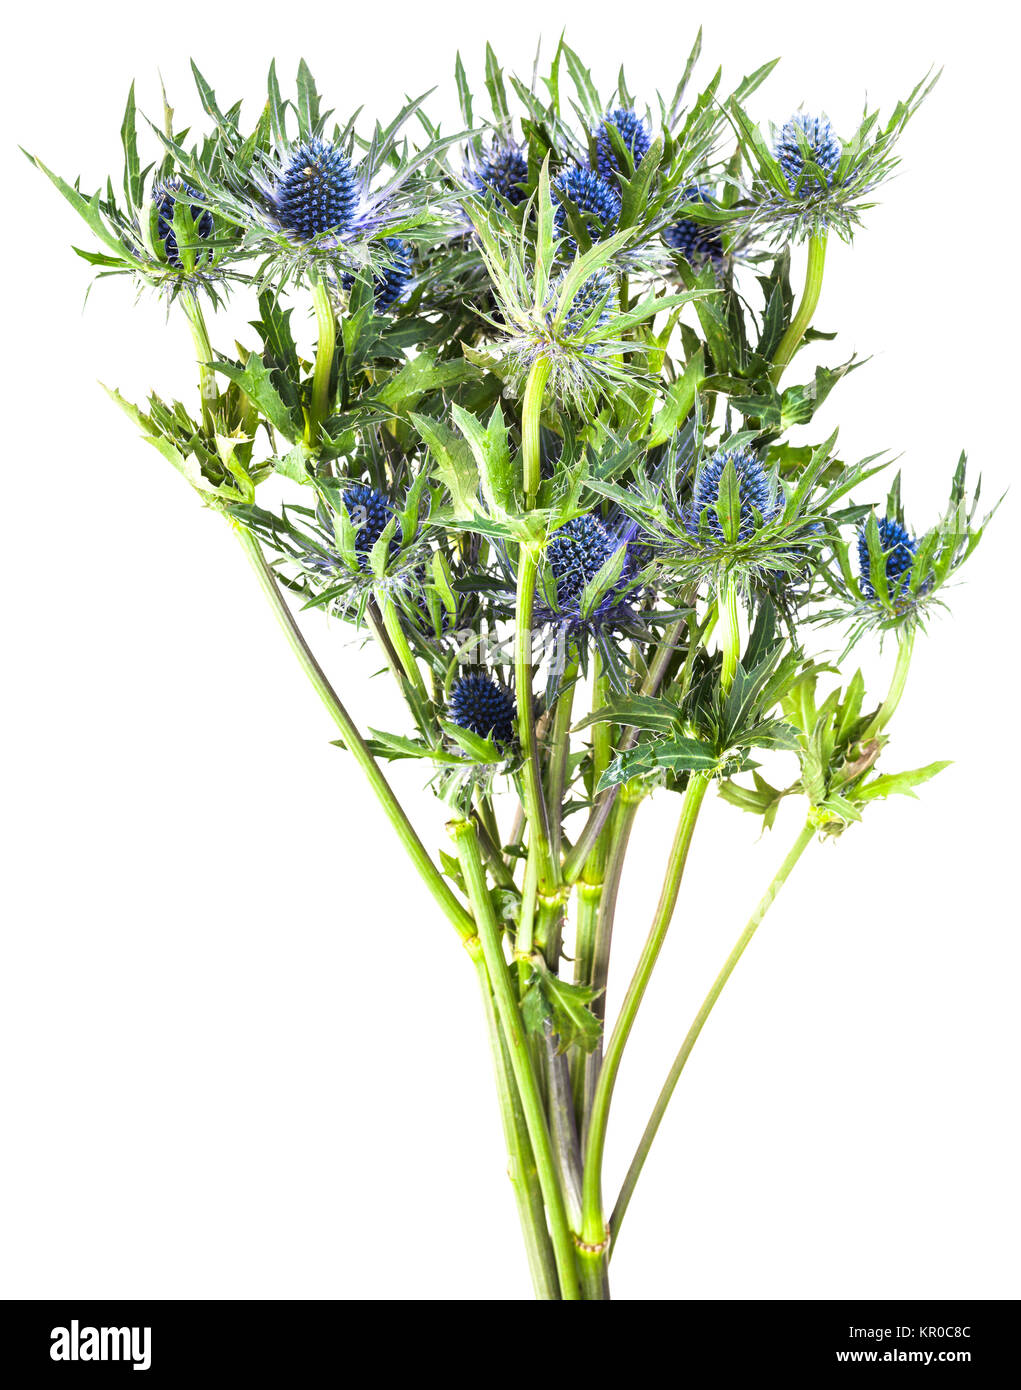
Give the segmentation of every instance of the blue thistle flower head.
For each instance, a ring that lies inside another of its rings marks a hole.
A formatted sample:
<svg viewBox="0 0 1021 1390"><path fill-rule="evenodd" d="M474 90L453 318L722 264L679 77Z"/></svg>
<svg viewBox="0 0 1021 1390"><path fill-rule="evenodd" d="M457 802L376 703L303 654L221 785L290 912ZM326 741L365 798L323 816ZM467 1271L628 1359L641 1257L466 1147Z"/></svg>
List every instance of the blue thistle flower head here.
<svg viewBox="0 0 1021 1390"><path fill-rule="evenodd" d="M354 549L360 567L366 570L369 566L369 554L395 513L394 507L384 494L366 484L354 484L343 490L343 502L355 531ZM389 545L391 554L398 547L401 535L399 522Z"/></svg>
<svg viewBox="0 0 1021 1390"><path fill-rule="evenodd" d="M893 600L904 593L909 581L911 569L917 549L917 542L897 520L885 517L877 521L880 540L885 559L884 564L889 596ZM876 593L871 574L871 562L866 535L866 526L862 525L858 534L858 556L862 591L866 598L875 600Z"/></svg>
<svg viewBox="0 0 1021 1390"><path fill-rule="evenodd" d="M593 242L614 230L620 215L621 199L615 188L598 174L576 164L563 172L555 179L551 190L558 201L554 219L558 235L564 235L567 228L567 213L565 202L571 202L582 217ZM573 247L574 241L569 238L569 244Z"/></svg>
<svg viewBox="0 0 1021 1390"><path fill-rule="evenodd" d="M182 269L173 223L175 203L179 200L187 200L191 203L190 214L195 223L198 236L204 240L213 236L213 220L210 212L202 207L203 195L174 176L160 183L155 184L152 191L152 200L157 213L157 233L162 242L170 265L177 269Z"/></svg>
<svg viewBox="0 0 1021 1390"><path fill-rule="evenodd" d="M273 208L281 227L294 238L303 241L313 240L329 232L341 232L349 228L354 220L359 200L358 181L350 160L342 150L319 137L312 137L292 150L273 190Z"/></svg>
<svg viewBox="0 0 1021 1390"><path fill-rule="evenodd" d="M515 727L515 702L513 696L490 676L482 673L471 673L455 679L450 692L448 714L452 723L481 737L487 737L498 743L508 743L513 740Z"/></svg>
<svg viewBox="0 0 1021 1390"><path fill-rule="evenodd" d="M604 180L612 182L615 176L621 172L617 154L609 132L611 126L617 130L631 155L636 169L650 148L651 138L645 122L633 109L617 108L605 115L596 135L597 166L599 173Z"/></svg>
<svg viewBox="0 0 1021 1390"><path fill-rule="evenodd" d="M608 306L615 287L615 279L605 268L600 268L585 280L575 295L562 321L561 332L569 338L610 322L611 317ZM563 277L553 282L548 302L548 315L553 317ZM596 318L590 323L591 317L599 304L603 306ZM590 344L582 349L591 354L594 346Z"/></svg>
<svg viewBox="0 0 1021 1390"><path fill-rule="evenodd" d="M584 627L597 628L618 620L629 610L624 595L631 586L637 567L629 545L620 576L593 611L582 615L581 602L585 588L620 547L622 537L613 534L598 517L591 513L574 518L554 532L546 546L546 557L555 587L556 610L537 605L537 615L540 621L559 623L572 632Z"/></svg>
<svg viewBox="0 0 1021 1390"><path fill-rule="evenodd" d="M391 254L390 263L384 266L373 276L375 309L379 313L384 313L391 309L403 296L413 276L413 247L407 242L397 237L388 237L383 243ZM343 288L349 291L354 283L354 275L346 272L342 278Z"/></svg>
<svg viewBox="0 0 1021 1390"><path fill-rule="evenodd" d="M708 258L716 264L723 260L722 229L687 218L682 218L662 231L663 238L667 245L682 255L691 265L696 266ZM713 192L708 186L692 185L685 189L682 196L682 202L713 204Z"/></svg>
<svg viewBox="0 0 1021 1390"><path fill-rule="evenodd" d="M747 448L717 451L696 477L691 510L686 519L686 529L693 538L700 539L702 517L705 512L705 525L711 537L722 545L728 543L716 509L722 476L728 462L732 462L737 476L739 493L739 515L738 540L744 542L750 540L758 529L776 517L781 509L769 476L757 456Z"/></svg>
<svg viewBox="0 0 1021 1390"><path fill-rule="evenodd" d="M841 143L834 134L829 121L822 117L812 117L804 113L797 113L782 128L775 147L775 156L784 174L790 190L794 193L805 168L805 159L799 139L799 133L807 140L811 161L823 171L827 185L831 184L842 153Z"/></svg>
<svg viewBox="0 0 1021 1390"><path fill-rule="evenodd" d="M526 196L525 186L528 180L528 165L526 157L518 146L512 143L499 144L495 142L488 151L477 159L474 169L468 172L468 180L479 193L493 192L512 205L519 205Z"/></svg>

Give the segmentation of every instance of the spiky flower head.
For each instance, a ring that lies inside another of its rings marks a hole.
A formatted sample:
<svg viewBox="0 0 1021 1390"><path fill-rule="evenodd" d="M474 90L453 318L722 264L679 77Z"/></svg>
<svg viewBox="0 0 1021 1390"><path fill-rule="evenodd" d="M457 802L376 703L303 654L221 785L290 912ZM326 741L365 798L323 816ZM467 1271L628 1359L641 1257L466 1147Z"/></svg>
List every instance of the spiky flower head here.
<svg viewBox="0 0 1021 1390"><path fill-rule="evenodd" d="M573 299L563 321L564 332L570 337L607 324L611 317L607 307L610 297L616 292L616 281L610 272L601 267L585 280ZM555 312L563 279L552 284L548 307L551 314ZM590 344L585 350L591 353L593 349Z"/></svg>
<svg viewBox="0 0 1021 1390"><path fill-rule="evenodd" d="M213 236L213 220L210 212L202 207L202 195L176 177L172 176L154 185L152 191L152 201L157 214L157 234L162 242L170 265L176 269L182 269L182 264L173 225L175 204L179 201L189 201L189 212L199 238L206 241Z"/></svg>
<svg viewBox="0 0 1021 1390"><path fill-rule="evenodd" d="M328 141L316 136L304 141L291 151L273 190L274 211L283 230L298 240L311 241L330 232L342 232L352 224L358 204L358 186L355 172L346 154Z"/></svg>
<svg viewBox="0 0 1021 1390"><path fill-rule="evenodd" d="M522 150L512 142L494 142L488 150L477 156L467 175L469 182L480 193L492 192L512 205L519 205L526 196L525 186L528 181L528 162Z"/></svg>
<svg viewBox="0 0 1021 1390"><path fill-rule="evenodd" d="M413 276L413 248L408 242L396 237L385 238L383 243L392 258L387 264L383 264L373 275L374 303L377 313L384 313L393 307L403 296ZM343 288L350 290L354 284L354 277L350 272L342 277Z"/></svg>
<svg viewBox="0 0 1021 1390"><path fill-rule="evenodd" d="M903 525L894 518L884 517L877 521L879 536L884 558L884 566L889 596L895 602L899 594L903 594L910 580L910 572L917 549L917 541L911 537ZM857 542L861 589L867 599L874 600L877 596L871 573L871 558L867 544L867 523L859 529Z"/></svg>
<svg viewBox="0 0 1021 1390"><path fill-rule="evenodd" d="M558 205L555 211L555 225L559 235L566 235L568 221L566 204L572 205L581 218L591 240L596 242L615 228L621 212L621 199L615 188L598 174L575 164L562 172L553 182L552 191ZM569 238L569 245L573 246L573 241Z"/></svg>
<svg viewBox="0 0 1021 1390"><path fill-rule="evenodd" d="M738 482L739 515L737 539L741 543L750 540L757 530L776 516L781 509L773 484L757 455L748 448L718 450L696 476L692 505L686 521L687 530L693 538L702 539L707 531L709 539L724 545L727 540L719 514L721 480L728 463L732 464Z"/></svg>
<svg viewBox="0 0 1021 1390"><path fill-rule="evenodd" d="M369 565L369 554L395 514L394 507L385 495L372 487L360 483L349 486L342 494L344 506L355 530L354 547L359 566L366 570ZM390 545L391 551L399 544L400 528L399 522Z"/></svg>
<svg viewBox="0 0 1021 1390"><path fill-rule="evenodd" d="M590 513L572 519L553 533L546 547L546 558L554 590L555 603L538 605L537 612L540 621L555 623L574 631L584 628L593 629L618 622L628 610L624 596L630 588L638 567L627 540L613 534L600 518ZM621 547L626 546L620 574L596 600L590 609L585 602L585 590Z"/></svg>
<svg viewBox="0 0 1021 1390"><path fill-rule="evenodd" d="M452 723L481 737L487 737L498 743L508 743L513 740L515 727L515 702L512 694L488 674L473 672L460 677L454 681L450 692L448 714Z"/></svg>
<svg viewBox="0 0 1021 1390"><path fill-rule="evenodd" d="M679 253L693 266L697 266L707 259L718 264L723 258L723 245L721 228L688 218L682 218L665 228L662 234L666 244ZM702 185L691 185L683 191L682 203L700 202L710 206L714 201L712 188Z"/></svg>
<svg viewBox="0 0 1021 1390"><path fill-rule="evenodd" d="M611 184L621 171L619 160L610 131L611 126L618 132L637 169L650 148L651 140L645 121L631 108L615 108L603 118L596 135L597 168L602 178Z"/></svg>
<svg viewBox="0 0 1021 1390"><path fill-rule="evenodd" d="M831 185L842 153L842 148L827 118L797 112L781 129L775 148L775 156L783 171L791 193L799 192L798 186L805 173L806 160L819 168L827 185ZM807 156L803 146L806 141L808 148Z"/></svg>

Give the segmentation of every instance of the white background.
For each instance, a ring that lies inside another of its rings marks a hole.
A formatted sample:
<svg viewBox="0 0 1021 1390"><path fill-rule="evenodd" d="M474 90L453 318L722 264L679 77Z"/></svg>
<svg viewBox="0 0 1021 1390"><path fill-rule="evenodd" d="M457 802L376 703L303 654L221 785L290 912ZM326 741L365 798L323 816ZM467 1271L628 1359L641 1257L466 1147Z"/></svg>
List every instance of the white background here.
<svg viewBox="0 0 1021 1390"><path fill-rule="evenodd" d="M269 57L289 76L303 53L334 106L389 117L404 93L442 84L435 109L453 111L453 47L459 45L479 90L485 38L525 74L541 29L548 57L562 23L608 91L623 57L633 90L672 89L700 16L687 4L515 6L262 4L175 10L109 1L103 7L34 8L7 47L4 238L7 444L4 493L5 917L1 977L0 1294L20 1296L514 1298L528 1295L473 974L452 932L424 896L288 652L231 536L104 398L97 378L137 399L192 390L187 328L120 282L100 283L81 312L89 271L67 248L89 234L11 144L16 140L91 190L120 166L118 129L131 76L143 108L158 115L160 69L180 114L197 115L186 59L192 53L222 99L261 102ZM693 1055L627 1220L612 1271L623 1299L1017 1296L1017 820L1015 807L1017 510L1011 497L952 597L953 612L921 640L885 766L956 760L918 799L880 804L838 844L811 848L738 970ZM998 5L749 5L707 6L703 83L720 60L729 85L776 53L785 60L751 105L761 120L824 107L840 132L855 124L865 95L887 111L933 61L948 71L902 142L903 165L852 251L832 250L817 323L842 333L830 353L873 355L828 401L815 433L840 422L845 457L902 451L909 513L919 531L937 515L963 444L994 497L1012 482L1016 461L1017 184L1012 165L1015 21ZM607 1191L612 1195L688 1020L799 824L795 806L760 843L753 820L716 801L707 806L675 924L622 1072L609 1139ZM679 802L664 794L643 809L617 925L613 1010L647 927ZM340 625L311 620L307 631L361 721L401 728L399 708ZM430 844L444 843L443 812L404 763L392 774ZM863 653L878 693L893 654Z"/></svg>

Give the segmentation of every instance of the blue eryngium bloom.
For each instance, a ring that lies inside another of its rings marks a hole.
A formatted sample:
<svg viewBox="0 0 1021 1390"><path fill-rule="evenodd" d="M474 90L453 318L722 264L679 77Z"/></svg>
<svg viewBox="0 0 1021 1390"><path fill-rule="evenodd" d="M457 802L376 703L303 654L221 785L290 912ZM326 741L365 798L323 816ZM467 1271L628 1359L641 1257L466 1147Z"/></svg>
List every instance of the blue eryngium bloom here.
<svg viewBox="0 0 1021 1390"><path fill-rule="evenodd" d="M344 506L355 529L354 549L360 568L367 569L369 565L369 554L395 513L393 506L384 494L366 484L354 484L343 491ZM399 522L390 545L391 551L399 544L400 529Z"/></svg>
<svg viewBox="0 0 1021 1390"><path fill-rule="evenodd" d="M557 234L564 235L567 229L567 211L565 203L572 204L581 217L592 241L596 241L613 230L620 216L621 200L616 190L598 174L576 165L565 170L554 180L551 191L558 202L554 217Z"/></svg>
<svg viewBox="0 0 1021 1390"><path fill-rule="evenodd" d="M590 611L583 611L582 601L586 587L626 541L624 537L614 535L599 518L591 513L572 519L553 533L546 547L546 558L555 589L555 606L538 603L535 613L539 621L558 625L573 633L583 629L596 629L619 621L631 611L624 596L631 587L637 568L629 546L618 578Z"/></svg>
<svg viewBox="0 0 1021 1390"><path fill-rule="evenodd" d="M383 244L391 254L392 259L388 265L383 266L373 275L374 297L374 307L379 314L390 310L404 294L413 275L413 247L398 237L385 238ZM345 289L350 290L354 283L354 276L349 273L343 276L342 282Z"/></svg>
<svg viewBox="0 0 1021 1390"><path fill-rule="evenodd" d="M701 223L692 219L682 218L662 231L663 238L667 245L681 254L691 265L696 266L707 259L717 263L723 260L722 232L719 227ZM713 191L706 186L692 185L685 189L682 198L683 202L700 202L704 204L713 204Z"/></svg>
<svg viewBox="0 0 1021 1390"><path fill-rule="evenodd" d="M917 543L900 523L893 518L885 517L877 520L880 540L884 556L884 564L889 596L894 601L906 589L910 579L910 572L917 548ZM862 525L858 533L858 555L862 593L868 599L876 599L876 593L871 574L871 562L866 535L866 526Z"/></svg>
<svg viewBox="0 0 1021 1390"><path fill-rule="evenodd" d="M711 539L726 545L726 536L716 509L720 499L721 478L728 462L732 462L738 480L739 512L738 541L748 541L761 526L773 519L781 510L770 479L758 457L748 448L717 451L696 476L692 506L686 520L686 527L692 538L701 539L703 523Z"/></svg>
<svg viewBox="0 0 1021 1390"><path fill-rule="evenodd" d="M600 268L586 279L575 295L563 320L563 331L570 336L607 324L611 317L607 307L610 297L616 291L616 283L612 275L604 268ZM550 305L554 307L559 296L559 288L562 278L551 286ZM590 344L582 350L590 353L594 350Z"/></svg>
<svg viewBox="0 0 1021 1390"><path fill-rule="evenodd" d="M209 211L202 208L203 195L174 177L153 185L152 198L157 214L157 233L163 244L169 264L179 270L182 266L173 225L175 203L179 200L188 200L191 204L189 211L199 237L204 240L213 235L213 220Z"/></svg>
<svg viewBox="0 0 1021 1390"><path fill-rule="evenodd" d="M282 229L298 240L310 241L328 232L342 232L352 224L358 204L358 183L351 163L344 152L319 137L313 137L293 149L275 185L272 198L275 213Z"/></svg>
<svg viewBox="0 0 1021 1390"><path fill-rule="evenodd" d="M519 205L526 196L525 186L528 180L528 165L526 157L518 146L512 143L501 144L495 142L488 151L476 157L473 168L467 171L467 179L479 193L493 192L512 205Z"/></svg>
<svg viewBox="0 0 1021 1390"><path fill-rule="evenodd" d="M828 185L832 184L834 174L840 161L842 150L840 142L834 134L829 121L822 117L812 117L799 112L781 128L775 150L775 156L782 169L790 190L794 193L805 170L806 159L798 133L807 141L810 161L821 170Z"/></svg>
<svg viewBox="0 0 1021 1390"><path fill-rule="evenodd" d="M451 688L448 712L452 723L481 737L488 737L499 743L509 743L514 739L515 703L513 696L489 675L480 673L470 673L456 679Z"/></svg>
<svg viewBox="0 0 1021 1390"><path fill-rule="evenodd" d="M605 116L596 135L597 168L603 179L611 183L615 175L621 172L617 153L608 129L611 125L618 131L625 146L631 155L636 169L648 152L651 142L649 132L643 119L632 109L616 108Z"/></svg>

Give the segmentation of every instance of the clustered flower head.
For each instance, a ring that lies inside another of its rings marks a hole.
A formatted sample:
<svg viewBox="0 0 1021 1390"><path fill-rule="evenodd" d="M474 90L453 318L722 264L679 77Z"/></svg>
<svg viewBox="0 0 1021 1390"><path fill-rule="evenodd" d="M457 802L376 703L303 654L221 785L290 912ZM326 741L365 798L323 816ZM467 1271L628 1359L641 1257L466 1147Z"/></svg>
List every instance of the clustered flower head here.
<svg viewBox="0 0 1021 1390"><path fill-rule="evenodd" d="M481 737L487 737L498 743L509 743L514 739L515 719L515 702L511 693L488 674L473 672L455 679L450 691L448 714L452 723Z"/></svg>
<svg viewBox="0 0 1021 1390"><path fill-rule="evenodd" d="M360 568L367 569L369 562L369 554L395 514L393 506L386 496L372 487L359 483L347 487L342 494L344 506L355 530L354 548ZM389 546L392 550L400 543L400 526L399 521Z"/></svg>
<svg viewBox="0 0 1021 1390"><path fill-rule="evenodd" d="M555 605L538 605L537 615L541 621L561 625L574 632L584 628L594 629L619 621L626 606L625 595L632 586L637 567L629 542L624 538L615 536L597 515L590 513L573 518L553 533L546 546L546 558L555 589ZM584 590L623 544L627 546L620 575L590 612L583 609Z"/></svg>
<svg viewBox="0 0 1021 1390"><path fill-rule="evenodd" d="M918 543L895 518L884 517L877 520L879 536L884 557L884 566L890 600L895 601L907 587ZM868 599L874 600L877 596L872 579L871 563L865 525L859 530L857 543L862 594Z"/></svg>
<svg viewBox="0 0 1021 1390"><path fill-rule="evenodd" d="M382 245L390 252L391 260L377 269L373 275L374 303L377 312L384 313L391 309L405 293L414 275L413 249L408 242L396 237L384 238ZM342 277L343 288L349 291L354 285L354 276L349 272Z"/></svg>
<svg viewBox="0 0 1021 1390"><path fill-rule="evenodd" d="M649 131L643 119L633 109L617 108L608 113L600 125L596 136L597 168L602 178L610 184L621 171L617 153L610 132L611 126L618 132L637 169L650 148L651 141Z"/></svg>
<svg viewBox="0 0 1021 1390"><path fill-rule="evenodd" d="M772 482L757 455L747 448L717 450L696 476L692 504L686 522L689 533L696 540L703 536L703 526L711 539L723 545L727 540L719 514L721 480L728 463L733 465L738 484L739 508L738 542L749 541L757 530L777 516L781 509Z"/></svg>
<svg viewBox="0 0 1021 1390"><path fill-rule="evenodd" d="M312 137L291 151L274 187L272 197L275 214L283 230L298 240L310 241L332 232L344 232L353 222L358 205L358 183L352 164L344 152L320 137Z"/></svg>
<svg viewBox="0 0 1021 1390"><path fill-rule="evenodd" d="M597 241L615 228L621 212L621 199L616 189L600 175L575 164L562 172L553 183L552 191L559 204L555 212L555 224L559 234L563 235L567 232L568 218L566 204L571 203L581 217L591 239ZM569 238L569 245L573 246L573 240Z"/></svg>
<svg viewBox="0 0 1021 1390"><path fill-rule="evenodd" d="M841 144L833 132L829 121L823 117L814 117L800 112L785 123L780 132L774 152L792 193L797 191L799 182L805 172L806 156L802 148L802 139L807 142L809 153L807 157L823 174L827 185L831 185L841 157Z"/></svg>
<svg viewBox="0 0 1021 1390"><path fill-rule="evenodd" d="M480 193L493 192L512 205L519 205L525 198L528 179L528 161L519 146L510 141L502 143L494 142L487 151L478 158L468 172L469 183Z"/></svg>
<svg viewBox="0 0 1021 1390"><path fill-rule="evenodd" d="M678 252L693 266L697 266L707 259L717 263L723 260L723 242L720 228L688 218L680 218L663 230L663 238L669 247ZM713 192L709 187L702 185L691 185L683 191L682 202L700 202L708 205L713 203Z"/></svg>
<svg viewBox="0 0 1021 1390"><path fill-rule="evenodd" d="M179 201L190 201L189 211L199 238L206 241L213 236L213 220L209 210L202 207L202 195L174 176L155 184L152 191L152 200L157 213L157 233L163 244L169 264L179 270L182 266L173 224L175 204Z"/></svg>

